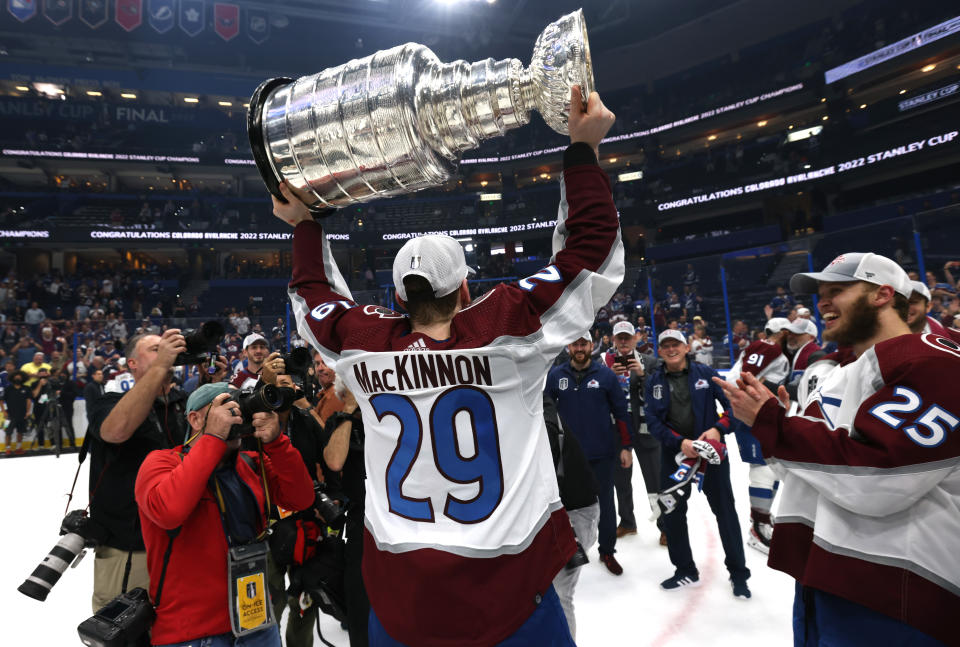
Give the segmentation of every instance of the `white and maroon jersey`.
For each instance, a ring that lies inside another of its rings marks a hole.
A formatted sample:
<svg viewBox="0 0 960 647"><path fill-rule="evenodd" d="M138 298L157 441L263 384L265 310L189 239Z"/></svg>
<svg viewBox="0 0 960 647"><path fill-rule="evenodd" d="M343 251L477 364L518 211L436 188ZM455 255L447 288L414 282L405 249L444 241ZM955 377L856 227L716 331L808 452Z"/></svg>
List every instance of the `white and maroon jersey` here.
<svg viewBox="0 0 960 647"><path fill-rule="evenodd" d="M131 390L135 383L135 379L131 373L126 371L114 375L104 386L104 393L125 393Z"/></svg>
<svg viewBox="0 0 960 647"><path fill-rule="evenodd" d="M763 340L758 340L753 342L744 349L726 377L726 382L735 383L743 373L749 373L755 376L759 381L766 381L776 384L781 384L789 374L790 369L789 362L784 354L780 345Z"/></svg>
<svg viewBox="0 0 960 647"><path fill-rule="evenodd" d="M801 415L788 417L774 398L763 405L751 431L761 444L765 460L783 480L769 565L794 577L800 584L831 593L902 621L949 644L957 641L953 617L943 610L960 608L960 554L956 539L960 534L960 402L952 376L960 373L960 344L936 334L905 335L879 343L853 362L826 372L810 392ZM816 361L807 372L822 364Z"/></svg>
<svg viewBox="0 0 960 647"><path fill-rule="evenodd" d="M259 374L250 371L242 362L238 364L234 373L230 380L229 384L235 388L239 389L252 388L256 386L260 378Z"/></svg>
<svg viewBox="0 0 960 647"><path fill-rule="evenodd" d="M542 413L542 391L547 372L558 352L592 324L597 310L609 300L624 277L624 258L618 220L607 177L595 163L565 168L551 262L542 271L512 284L500 284L455 315L448 340L438 341L412 331L407 317L382 307L355 304L318 223L306 222L296 226L290 295L300 335L318 349L356 397L365 425L366 500L363 574L372 607L390 635L403 643L420 646L478 646L498 643L517 629L536 608L536 601L576 549L571 527L561 504Z"/></svg>
<svg viewBox="0 0 960 647"><path fill-rule="evenodd" d="M794 354L790 364L790 379L791 381L801 376L808 367L810 356L821 349L814 338L798 349Z"/></svg>

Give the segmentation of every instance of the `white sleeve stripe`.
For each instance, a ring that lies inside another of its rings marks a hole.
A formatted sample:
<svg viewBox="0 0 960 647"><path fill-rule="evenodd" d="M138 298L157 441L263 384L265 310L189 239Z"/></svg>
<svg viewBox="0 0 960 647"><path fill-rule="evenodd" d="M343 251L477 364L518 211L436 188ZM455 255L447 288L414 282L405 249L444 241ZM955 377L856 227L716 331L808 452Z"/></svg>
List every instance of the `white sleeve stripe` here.
<svg viewBox="0 0 960 647"><path fill-rule="evenodd" d="M324 267L324 272L331 289L337 294L348 300L354 301L349 287L342 275L334 259L331 247L329 241L324 233L322 245L322 255Z"/></svg>
<svg viewBox="0 0 960 647"><path fill-rule="evenodd" d="M325 363L335 370L336 363L340 356L319 343L310 327L308 320L310 308L305 299L300 296L295 289L289 289L288 293L297 325L297 331L301 338L305 340L315 349L319 351Z"/></svg>

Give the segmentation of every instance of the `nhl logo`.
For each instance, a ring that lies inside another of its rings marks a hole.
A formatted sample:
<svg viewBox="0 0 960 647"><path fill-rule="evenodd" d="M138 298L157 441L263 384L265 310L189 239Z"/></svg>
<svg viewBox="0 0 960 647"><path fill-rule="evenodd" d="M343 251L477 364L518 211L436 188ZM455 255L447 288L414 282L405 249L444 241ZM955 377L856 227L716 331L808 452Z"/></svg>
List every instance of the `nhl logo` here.
<svg viewBox="0 0 960 647"><path fill-rule="evenodd" d="M253 599L257 597L257 586L256 582L248 582L246 585L246 594L249 599Z"/></svg>
<svg viewBox="0 0 960 647"><path fill-rule="evenodd" d="M567 390L568 386L569 386L569 382L568 378L564 377L559 379L558 388L561 390Z"/></svg>
<svg viewBox="0 0 960 647"><path fill-rule="evenodd" d="M410 269L419 269L421 265L422 259L421 255L416 255L411 257L410 265Z"/></svg>
<svg viewBox="0 0 960 647"><path fill-rule="evenodd" d="M663 386L658 384L653 386L652 393L655 400L661 400L663 395Z"/></svg>

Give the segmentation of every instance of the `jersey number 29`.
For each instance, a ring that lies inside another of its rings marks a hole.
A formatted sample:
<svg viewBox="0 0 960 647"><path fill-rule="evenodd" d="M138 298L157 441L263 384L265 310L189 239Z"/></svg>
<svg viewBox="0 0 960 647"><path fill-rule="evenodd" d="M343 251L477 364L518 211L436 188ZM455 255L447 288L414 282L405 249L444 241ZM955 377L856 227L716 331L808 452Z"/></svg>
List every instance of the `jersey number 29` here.
<svg viewBox="0 0 960 647"><path fill-rule="evenodd" d="M452 520L466 524L477 523L489 517L499 504L503 493L503 477L498 432L493 402L485 392L472 386L458 386L445 391L438 396L431 409L427 432L432 446L436 468L445 479L457 484L478 483L478 493L472 498L464 501L448 493L443 514ZM418 499L403 495L403 484L409 475L420 451L425 431L418 410L408 397L394 394L378 394L369 400L380 421L391 415L400 422L401 429L396 448L387 467L386 488L390 511L404 518L431 523L435 521L433 506L430 498ZM461 453L457 437L456 420L459 413L465 413L469 420L474 442L474 455L468 458Z"/></svg>

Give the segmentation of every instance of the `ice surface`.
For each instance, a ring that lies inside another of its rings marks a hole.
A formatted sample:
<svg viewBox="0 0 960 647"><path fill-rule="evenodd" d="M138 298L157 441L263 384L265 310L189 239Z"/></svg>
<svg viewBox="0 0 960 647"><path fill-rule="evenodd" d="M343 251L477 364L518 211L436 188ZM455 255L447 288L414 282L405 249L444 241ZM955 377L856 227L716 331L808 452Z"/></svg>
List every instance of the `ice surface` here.
<svg viewBox="0 0 960 647"><path fill-rule="evenodd" d="M591 562L582 568L576 599L579 645L587 647L623 645L646 646L705 644L714 647L725 645L790 645L793 580L765 566L765 556L746 546L747 563L753 575L749 582L754 597L747 602L733 598L715 522L703 494L693 496L688 515L692 547L703 584L697 588L669 593L659 590L658 583L673 573L665 548L658 545L659 533L651 522L642 522L638 535L618 540L617 555L625 574L615 578L599 562L595 547L589 551ZM75 627L90 615L93 555L89 552L76 569L68 569L43 604L27 597L15 590L58 540L58 529L77 462L76 453L58 458L51 456L0 460L0 490L3 494L5 518L0 544L4 560L0 605L4 612L4 621L0 626L0 646L25 645L58 646L81 645ZM741 463L731 437L732 472L738 512L744 531L748 520L747 467ZM333 619L323 615L321 625L325 638L338 647L348 646L347 636ZM646 501L639 469L633 469L638 521L646 516ZM88 462L82 467L72 508L86 506Z"/></svg>

